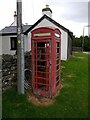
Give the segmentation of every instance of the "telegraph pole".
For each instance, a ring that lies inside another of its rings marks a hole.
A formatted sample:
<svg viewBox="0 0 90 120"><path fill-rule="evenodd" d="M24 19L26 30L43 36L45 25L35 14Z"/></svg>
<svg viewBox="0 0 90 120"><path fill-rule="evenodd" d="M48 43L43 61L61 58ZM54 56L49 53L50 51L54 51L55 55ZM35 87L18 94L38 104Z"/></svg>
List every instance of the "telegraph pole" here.
<svg viewBox="0 0 90 120"><path fill-rule="evenodd" d="M22 0L17 0L17 90L19 94L24 94L24 38L22 24Z"/></svg>

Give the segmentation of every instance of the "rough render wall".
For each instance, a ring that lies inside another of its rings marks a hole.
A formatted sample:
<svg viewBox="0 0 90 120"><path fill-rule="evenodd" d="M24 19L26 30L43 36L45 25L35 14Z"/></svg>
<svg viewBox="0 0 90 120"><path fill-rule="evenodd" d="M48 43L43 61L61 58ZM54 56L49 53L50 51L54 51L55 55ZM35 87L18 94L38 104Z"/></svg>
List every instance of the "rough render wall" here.
<svg viewBox="0 0 90 120"><path fill-rule="evenodd" d="M37 25L34 29L41 27L43 27L50 26L48 27L52 26L50 27L55 27L59 29L61 32L61 60L67 60L67 52L68 40L68 36L67 32L64 31L49 21L45 19ZM29 41L28 42L30 45L28 48L28 52L30 49L31 51L31 31L28 35L30 39L28 39Z"/></svg>
<svg viewBox="0 0 90 120"><path fill-rule="evenodd" d="M9 54L14 55L16 51L17 50L11 50L11 48L10 37L17 37L15 36L0 36L0 52L1 56L3 54ZM24 41L25 49L24 47L25 52L28 51L28 36L24 36ZM1 45L1 43L2 43L2 44Z"/></svg>
<svg viewBox="0 0 90 120"><path fill-rule="evenodd" d="M2 54L11 54L11 55L15 54L15 50L12 51L11 49L10 38L11 37L13 36L2 36ZM15 37L14 35L13 37Z"/></svg>
<svg viewBox="0 0 90 120"><path fill-rule="evenodd" d="M2 55L2 36L0 36L0 55Z"/></svg>
<svg viewBox="0 0 90 120"><path fill-rule="evenodd" d="M25 35L24 38L24 48L25 52L28 51L28 43L29 39L28 41L28 35Z"/></svg>
<svg viewBox="0 0 90 120"><path fill-rule="evenodd" d="M28 38L28 51L32 50L31 49L31 32L29 32L28 35L27 40Z"/></svg>

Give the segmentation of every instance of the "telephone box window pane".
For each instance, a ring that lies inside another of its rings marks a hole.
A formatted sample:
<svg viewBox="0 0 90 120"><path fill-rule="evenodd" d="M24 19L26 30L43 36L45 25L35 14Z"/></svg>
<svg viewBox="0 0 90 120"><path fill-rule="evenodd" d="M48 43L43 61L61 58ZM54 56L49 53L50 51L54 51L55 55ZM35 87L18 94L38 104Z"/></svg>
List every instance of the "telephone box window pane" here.
<svg viewBox="0 0 90 120"><path fill-rule="evenodd" d="M38 60L37 65L42 66L46 66L46 61L39 61Z"/></svg>
<svg viewBox="0 0 90 120"><path fill-rule="evenodd" d="M56 86L60 85L59 84L59 81L57 81Z"/></svg>
<svg viewBox="0 0 90 120"><path fill-rule="evenodd" d="M56 79L57 82L59 80L59 76L57 76Z"/></svg>
<svg viewBox="0 0 90 120"><path fill-rule="evenodd" d="M59 48L57 48L57 53L59 53Z"/></svg>
<svg viewBox="0 0 90 120"><path fill-rule="evenodd" d="M56 45L56 47L60 47L60 42L57 42Z"/></svg>
<svg viewBox="0 0 90 120"><path fill-rule="evenodd" d="M59 60L58 61L57 59L56 64L59 64Z"/></svg>

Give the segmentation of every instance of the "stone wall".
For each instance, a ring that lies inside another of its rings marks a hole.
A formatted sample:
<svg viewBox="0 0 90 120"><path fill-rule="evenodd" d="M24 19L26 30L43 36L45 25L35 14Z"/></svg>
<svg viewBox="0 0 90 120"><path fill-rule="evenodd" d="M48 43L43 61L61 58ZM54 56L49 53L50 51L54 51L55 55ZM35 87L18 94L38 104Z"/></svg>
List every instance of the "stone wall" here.
<svg viewBox="0 0 90 120"><path fill-rule="evenodd" d="M3 54L2 57L2 89L3 91L6 90L6 89L14 84L16 84L17 80L17 55L13 55ZM30 52L26 52L24 56L25 56L25 69L27 69L31 71L31 57ZM31 76L29 75L28 75L29 77Z"/></svg>

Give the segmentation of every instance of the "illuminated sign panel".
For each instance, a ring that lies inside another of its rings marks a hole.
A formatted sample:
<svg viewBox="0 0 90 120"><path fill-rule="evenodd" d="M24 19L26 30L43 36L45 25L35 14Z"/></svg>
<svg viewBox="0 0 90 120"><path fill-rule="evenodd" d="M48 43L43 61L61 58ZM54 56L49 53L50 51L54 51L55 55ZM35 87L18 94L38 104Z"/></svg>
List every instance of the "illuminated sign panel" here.
<svg viewBox="0 0 90 120"><path fill-rule="evenodd" d="M60 38L60 35L56 33L55 32L55 36L59 38Z"/></svg>
<svg viewBox="0 0 90 120"><path fill-rule="evenodd" d="M34 34L34 37L46 36L50 36L52 34L50 33L37 33L39 34Z"/></svg>

